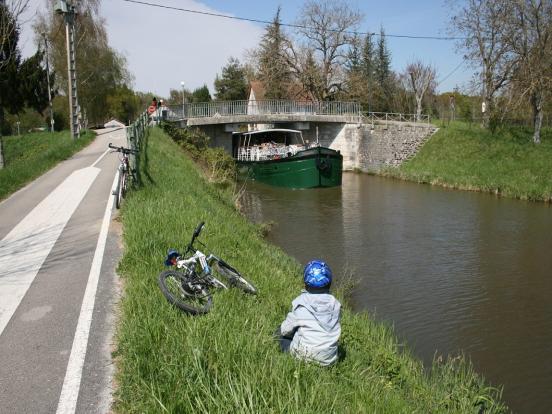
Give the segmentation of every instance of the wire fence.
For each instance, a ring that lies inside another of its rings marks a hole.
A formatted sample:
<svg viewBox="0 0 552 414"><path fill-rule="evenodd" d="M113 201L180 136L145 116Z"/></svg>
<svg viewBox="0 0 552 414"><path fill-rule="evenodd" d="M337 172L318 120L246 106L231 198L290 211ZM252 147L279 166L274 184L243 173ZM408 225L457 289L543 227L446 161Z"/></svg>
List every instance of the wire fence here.
<svg viewBox="0 0 552 414"><path fill-rule="evenodd" d="M150 120L148 112L144 110L133 123L126 128L127 146L132 149L140 151L142 148L143 141L149 132ZM140 175L139 155L131 154L130 157L130 166L136 173L138 184L141 184Z"/></svg>

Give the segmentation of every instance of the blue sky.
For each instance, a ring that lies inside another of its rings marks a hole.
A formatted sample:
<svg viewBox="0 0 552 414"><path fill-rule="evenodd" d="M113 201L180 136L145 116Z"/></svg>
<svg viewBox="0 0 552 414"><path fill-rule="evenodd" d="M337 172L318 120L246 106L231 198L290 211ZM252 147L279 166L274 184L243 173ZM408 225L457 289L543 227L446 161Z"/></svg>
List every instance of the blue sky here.
<svg viewBox="0 0 552 414"><path fill-rule="evenodd" d="M162 96L168 95L170 89L180 88L181 81L185 82L187 88L192 89L206 84L212 91L214 78L231 56L243 59L246 50L254 48L263 34L264 26L260 24L191 14L133 4L120 0L103 0L102 13L106 20L111 45L126 57L130 71L134 74L134 88L143 91L150 91ZM446 36L450 19L444 0L413 1L397 0L385 2L350 0L349 4L363 13L365 18L359 30L378 32L381 25L388 34L431 36ZM218 0L149 0L150 2L183 8L206 11L262 20L272 20L278 6L282 7L281 18L284 23L294 23L301 9L303 1L287 0L242 0L238 1ZM454 41L402 39L387 37L388 45L391 52L393 70L400 71L414 58L436 66L439 80L447 77L462 61L461 53L456 52ZM438 87L440 91L447 91L457 86L461 88L467 85L473 71L463 65ZM30 55L35 48L30 27L33 11L45 5L45 0L31 0L31 12L27 23L23 27L22 43L24 55Z"/></svg>

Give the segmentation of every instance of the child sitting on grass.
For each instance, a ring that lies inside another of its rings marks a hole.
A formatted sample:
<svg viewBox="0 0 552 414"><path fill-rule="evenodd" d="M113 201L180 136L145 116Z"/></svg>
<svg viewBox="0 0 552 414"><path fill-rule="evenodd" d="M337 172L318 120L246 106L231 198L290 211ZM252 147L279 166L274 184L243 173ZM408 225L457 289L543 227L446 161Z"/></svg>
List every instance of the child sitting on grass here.
<svg viewBox="0 0 552 414"><path fill-rule="evenodd" d="M305 289L292 303L292 310L288 314L277 332L282 352L289 352L297 358L316 362L324 366L330 365L338 360L338 340L341 332L340 321L340 311L341 305L337 299L329 292L332 280L332 271L324 261L314 260L307 264L304 270L304 277Z"/></svg>

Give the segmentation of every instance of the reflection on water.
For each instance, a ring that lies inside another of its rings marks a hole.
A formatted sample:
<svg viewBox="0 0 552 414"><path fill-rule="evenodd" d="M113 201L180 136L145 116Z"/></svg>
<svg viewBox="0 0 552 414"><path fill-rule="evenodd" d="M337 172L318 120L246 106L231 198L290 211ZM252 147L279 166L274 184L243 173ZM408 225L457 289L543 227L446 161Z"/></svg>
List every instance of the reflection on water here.
<svg viewBox="0 0 552 414"><path fill-rule="evenodd" d="M303 263L315 257L326 259L336 274L351 268L360 282L352 300L355 308L370 310L379 319L393 324L398 335L409 343L420 358L429 363L436 352L443 354L463 352L470 356L477 370L494 384L504 384L504 398L515 412L548 412L552 407L552 209L546 205L497 198L484 194L453 191L364 175L344 174L342 188L307 190L282 189L250 183L243 205L246 213L255 222L276 222L269 238Z"/></svg>

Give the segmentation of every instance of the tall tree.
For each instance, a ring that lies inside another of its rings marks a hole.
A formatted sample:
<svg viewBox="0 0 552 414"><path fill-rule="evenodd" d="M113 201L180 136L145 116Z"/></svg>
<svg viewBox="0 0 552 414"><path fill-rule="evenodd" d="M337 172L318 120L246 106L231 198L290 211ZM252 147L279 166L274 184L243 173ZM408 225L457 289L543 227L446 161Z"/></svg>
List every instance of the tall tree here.
<svg viewBox="0 0 552 414"><path fill-rule="evenodd" d="M363 41L357 34L352 39L351 43L345 64L347 81L346 84L346 89L340 98L341 99L354 100L359 102L366 107L370 107L367 105L369 93L369 83L364 75L363 54Z"/></svg>
<svg viewBox="0 0 552 414"><path fill-rule="evenodd" d="M414 94L416 102L416 117L417 121L421 121L422 104L424 97L427 92L435 89L436 69L430 65L426 65L419 60L417 60L408 64L404 74L404 78L408 87Z"/></svg>
<svg viewBox="0 0 552 414"><path fill-rule="evenodd" d="M374 70L375 77L380 86L383 88L390 78L391 70L390 66L391 62L391 58L390 53L388 49L384 30L382 27L380 30L380 34L377 45L377 53L375 61Z"/></svg>
<svg viewBox="0 0 552 414"><path fill-rule="evenodd" d="M26 105L40 112L47 106L47 92L46 71L41 67L42 55L40 51L31 57L22 62L20 52L18 48L19 29L16 17L20 15L22 3L13 0L7 3L0 1L0 21L3 26L0 30L1 37L0 42L0 162L0 169L4 166L2 134L9 131L5 123L5 112L18 113Z"/></svg>
<svg viewBox="0 0 552 414"><path fill-rule="evenodd" d="M383 26L380 30L379 38L377 44L377 49L374 61L374 85L376 100L377 110L387 112L392 109L392 105L394 89L394 75L391 69L391 55L387 45L384 28L383 30Z"/></svg>
<svg viewBox="0 0 552 414"><path fill-rule="evenodd" d="M352 38L349 47L344 65L348 73L357 73L361 71L362 67L362 52L360 48L360 38L356 33Z"/></svg>
<svg viewBox="0 0 552 414"><path fill-rule="evenodd" d="M5 66L9 64L11 54L9 53L13 40L18 38L18 24L20 17L29 7L29 0L0 0L0 70Z"/></svg>
<svg viewBox="0 0 552 414"><path fill-rule="evenodd" d="M365 92L363 100L364 107L369 111L373 110L373 97L376 95L375 90L376 86L374 81L375 61L376 62L373 39L372 40L373 34L369 33L364 37L361 55L361 78L366 92Z"/></svg>
<svg viewBox="0 0 552 414"><path fill-rule="evenodd" d="M36 111L41 113L49 104L48 95L48 89L46 69L42 67L42 63L44 60L44 52L39 50L34 55L22 62L19 71L19 95L24 98L26 106L36 110Z"/></svg>
<svg viewBox="0 0 552 414"><path fill-rule="evenodd" d="M342 69L347 57L347 52L352 39L350 32L357 29L362 17L358 11L350 8L347 3L324 0L307 0L302 8L298 22L298 32L305 41L305 49L314 51L312 58L316 60L316 64L320 72L318 78L322 81L313 94L320 100L328 100L344 87L345 77ZM301 70L301 65L297 64L296 58L300 54L293 52L289 55L295 61L294 68ZM308 56L303 52L303 57Z"/></svg>
<svg viewBox="0 0 552 414"><path fill-rule="evenodd" d="M212 96L211 98L210 92L207 86L208 85L202 85L204 86L195 89L192 93L192 101L196 103L201 103L208 102L212 101Z"/></svg>
<svg viewBox="0 0 552 414"><path fill-rule="evenodd" d="M117 95L121 87L130 85L132 78L126 67L126 59L109 46L107 34L105 27L105 21L100 14L100 0L82 0L75 3L77 15L75 23L76 39L76 58L78 95L79 105L86 114L88 119L95 123L102 123L109 115L108 97L112 94ZM35 26L37 37L42 33L46 33L50 46L51 61L56 74L55 83L59 90L67 94L67 67L66 40L63 31L59 30L63 24L63 16L56 14L53 10L54 0L47 0L49 5L47 12L39 17Z"/></svg>
<svg viewBox="0 0 552 414"><path fill-rule="evenodd" d="M248 88L244 69L238 59L231 57L228 61L227 65L223 67L221 76L217 75L214 83L216 99L226 101L247 99L247 90Z"/></svg>
<svg viewBox="0 0 552 414"><path fill-rule="evenodd" d="M507 40L504 29L510 15L513 11L513 0L467 0L460 8L452 19L453 30L464 38L459 43L460 48L465 51L465 58L481 70L480 76L483 92L483 97L486 109L483 115L483 124L488 127L490 118L496 114L495 99L498 93L509 81L516 62L513 56L512 49Z"/></svg>
<svg viewBox="0 0 552 414"><path fill-rule="evenodd" d="M107 98L106 101L108 110L107 114L109 118L114 118L128 125L138 114L140 107L140 100L132 90L125 85L116 88Z"/></svg>
<svg viewBox="0 0 552 414"><path fill-rule="evenodd" d="M315 59L312 50L307 50L301 63L299 75L299 80L307 94L312 96L319 97L320 92L324 87L324 80L322 77L322 71Z"/></svg>
<svg viewBox="0 0 552 414"><path fill-rule="evenodd" d="M507 40L517 58L517 64L514 70L513 83L520 97L528 96L533 115L533 123L534 129L533 142L537 144L541 142L540 135L544 111L544 105L547 98L551 96L552 88L552 5L551 1L533 0L520 0L513 3L513 12L508 17L506 28Z"/></svg>
<svg viewBox="0 0 552 414"><path fill-rule="evenodd" d="M261 40L259 48L259 79L263 81L265 92L265 97L269 99L284 99L288 98L288 90L291 79L291 73L286 61L285 54L285 44L288 42L281 28L280 14L281 8L278 7L277 12L273 20L272 24L268 26Z"/></svg>
<svg viewBox="0 0 552 414"><path fill-rule="evenodd" d="M13 111L21 106L20 97L17 93L17 74L20 63L20 54L17 47L19 32L14 15L5 3L0 3L0 37L0 51L0 168L4 168L3 144L2 135L7 132L4 124L5 110Z"/></svg>
<svg viewBox="0 0 552 414"><path fill-rule="evenodd" d="M372 34L368 33L364 39L362 50L361 59L361 67L362 73L365 79L371 83L373 81L375 61L374 50L374 46L372 38Z"/></svg>

